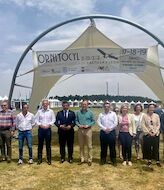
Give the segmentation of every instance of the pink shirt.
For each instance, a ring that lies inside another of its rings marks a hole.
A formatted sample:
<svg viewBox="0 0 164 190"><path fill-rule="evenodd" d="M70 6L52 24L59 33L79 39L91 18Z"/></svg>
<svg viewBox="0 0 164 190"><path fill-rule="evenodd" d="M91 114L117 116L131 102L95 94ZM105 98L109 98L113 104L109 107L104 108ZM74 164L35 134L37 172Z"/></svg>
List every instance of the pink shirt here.
<svg viewBox="0 0 164 190"><path fill-rule="evenodd" d="M129 132L129 126L128 115L124 115L126 116L122 116L122 120L120 124L120 132Z"/></svg>

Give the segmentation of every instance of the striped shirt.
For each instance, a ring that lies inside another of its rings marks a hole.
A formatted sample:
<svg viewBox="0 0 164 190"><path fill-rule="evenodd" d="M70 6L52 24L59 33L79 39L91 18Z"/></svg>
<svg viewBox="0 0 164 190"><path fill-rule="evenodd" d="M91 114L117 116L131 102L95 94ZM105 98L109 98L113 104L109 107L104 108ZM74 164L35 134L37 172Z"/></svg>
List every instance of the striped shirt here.
<svg viewBox="0 0 164 190"><path fill-rule="evenodd" d="M15 117L16 119L15 115L12 110L8 110L4 112L2 109L0 112L0 130L10 130L10 129L14 131L15 129L16 124L15 123Z"/></svg>

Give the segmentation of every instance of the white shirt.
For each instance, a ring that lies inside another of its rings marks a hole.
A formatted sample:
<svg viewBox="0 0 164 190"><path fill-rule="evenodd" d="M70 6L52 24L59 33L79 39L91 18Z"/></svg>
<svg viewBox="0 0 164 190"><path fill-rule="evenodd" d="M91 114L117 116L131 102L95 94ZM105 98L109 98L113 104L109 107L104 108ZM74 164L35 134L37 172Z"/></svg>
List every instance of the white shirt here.
<svg viewBox="0 0 164 190"><path fill-rule="evenodd" d="M112 130L116 128L118 124L118 118L115 112L111 111L107 112L109 113L101 113L99 114L97 122L101 130L105 130L104 131L109 128L110 129Z"/></svg>
<svg viewBox="0 0 164 190"><path fill-rule="evenodd" d="M16 116L16 128L21 131L31 130L34 125L35 125L35 119L33 114L29 112L26 112L28 113L24 116L22 112L20 113Z"/></svg>
<svg viewBox="0 0 164 190"><path fill-rule="evenodd" d="M47 110L42 109L38 110L38 111L35 116L35 121L38 126L41 125L45 126L50 125L48 126L53 126L55 121L55 115L53 111L54 110L52 110L48 108Z"/></svg>
<svg viewBox="0 0 164 190"><path fill-rule="evenodd" d="M144 113L140 113L139 115L133 114L133 115L135 122L136 130L138 131L142 131L142 128L141 124Z"/></svg>

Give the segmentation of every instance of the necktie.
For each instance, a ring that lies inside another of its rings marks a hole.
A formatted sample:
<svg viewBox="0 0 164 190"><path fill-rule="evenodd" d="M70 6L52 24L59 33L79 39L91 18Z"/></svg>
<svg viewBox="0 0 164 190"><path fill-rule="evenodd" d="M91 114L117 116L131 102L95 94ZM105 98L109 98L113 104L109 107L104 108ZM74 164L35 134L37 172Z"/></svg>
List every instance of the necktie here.
<svg viewBox="0 0 164 190"><path fill-rule="evenodd" d="M64 110L64 116L67 120L67 110Z"/></svg>

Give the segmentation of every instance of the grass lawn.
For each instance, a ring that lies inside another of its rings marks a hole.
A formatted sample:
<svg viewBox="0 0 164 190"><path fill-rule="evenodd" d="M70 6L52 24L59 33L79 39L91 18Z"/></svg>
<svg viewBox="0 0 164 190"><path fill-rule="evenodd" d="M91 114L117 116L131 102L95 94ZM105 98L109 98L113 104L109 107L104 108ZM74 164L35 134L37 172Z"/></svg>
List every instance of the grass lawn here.
<svg viewBox="0 0 164 190"><path fill-rule="evenodd" d="M59 151L57 131L55 127L53 128L52 143L52 165L48 166L45 160L42 164L38 166L36 162L32 165L27 165L27 149L28 148L24 147L24 153L25 163L21 166L17 166L18 156L18 141L13 139L12 145L13 149L13 160L9 165L5 162L0 162L0 190L17 190L15 189L22 190L65 190L63 189L70 190L124 190L122 189L129 190L164 190L164 164L162 164L163 168L159 168L155 165L153 166L154 170L152 171L148 170L144 167L145 161L136 161L133 146L133 166L131 167L121 165L121 160L117 157L118 166L114 168L111 164L107 164L102 166L99 165L100 148L99 143L99 131L97 125L93 129L93 165L90 167L86 164L78 166L79 156L79 147L77 141L77 129L75 129L74 163L70 165L67 161L62 164L59 163ZM34 136L33 141L33 149L34 161L36 161L37 151L37 128L32 131ZM94 111L96 118L101 109L94 109ZM162 145L160 148L162 158ZM44 159L45 157L45 146L44 148Z"/></svg>

